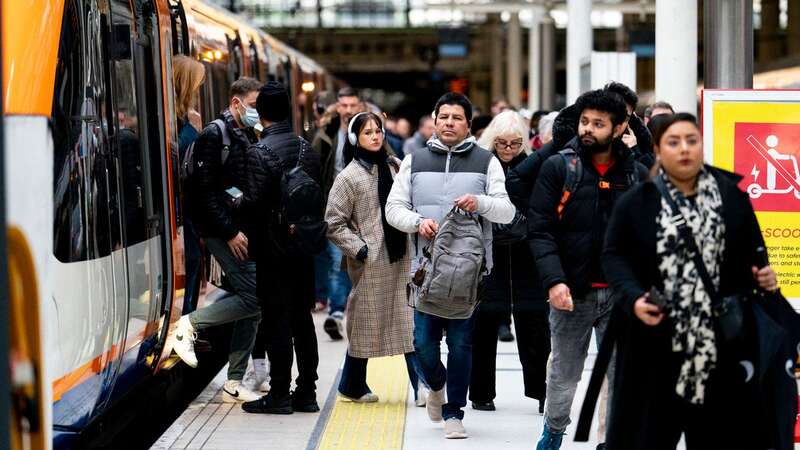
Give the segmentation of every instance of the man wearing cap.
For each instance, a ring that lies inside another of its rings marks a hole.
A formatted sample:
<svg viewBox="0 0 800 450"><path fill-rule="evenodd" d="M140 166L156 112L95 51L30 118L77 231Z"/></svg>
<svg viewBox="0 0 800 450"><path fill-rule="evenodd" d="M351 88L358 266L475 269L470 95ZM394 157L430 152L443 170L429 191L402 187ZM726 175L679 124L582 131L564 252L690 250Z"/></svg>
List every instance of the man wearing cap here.
<svg viewBox="0 0 800 450"><path fill-rule="evenodd" d="M271 212L280 207L280 180L283 172L296 166L301 153L301 146L306 148L299 166L319 184L320 178L320 158L308 143L294 133L290 123L290 99L285 87L279 82L271 81L261 88L257 97L256 106L263 129L259 143L249 147L247 153L247 168L243 185L244 200L248 211L252 250L257 266L257 291L264 302L263 311L266 346L270 361L270 392L259 400L243 403L243 410L253 413L288 414L295 412L317 412L316 390L317 370L319 360L316 336L311 311L314 304L314 265L313 256L286 254L277 251L273 239L279 239L280 234L270 232L277 229ZM298 374L295 391L290 393L293 353L297 355ZM275 163L275 156L280 160L280 168Z"/></svg>

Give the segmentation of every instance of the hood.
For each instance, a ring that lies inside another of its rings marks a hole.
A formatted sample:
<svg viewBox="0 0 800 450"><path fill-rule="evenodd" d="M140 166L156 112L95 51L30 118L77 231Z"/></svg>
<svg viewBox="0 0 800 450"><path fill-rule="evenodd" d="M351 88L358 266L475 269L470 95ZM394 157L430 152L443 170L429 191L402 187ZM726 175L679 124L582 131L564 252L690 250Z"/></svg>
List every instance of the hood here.
<svg viewBox="0 0 800 450"><path fill-rule="evenodd" d="M459 153L466 152L476 145L476 139L471 135L455 146L450 147L442 143L435 134L427 141L427 146L433 151L444 153L450 152Z"/></svg>

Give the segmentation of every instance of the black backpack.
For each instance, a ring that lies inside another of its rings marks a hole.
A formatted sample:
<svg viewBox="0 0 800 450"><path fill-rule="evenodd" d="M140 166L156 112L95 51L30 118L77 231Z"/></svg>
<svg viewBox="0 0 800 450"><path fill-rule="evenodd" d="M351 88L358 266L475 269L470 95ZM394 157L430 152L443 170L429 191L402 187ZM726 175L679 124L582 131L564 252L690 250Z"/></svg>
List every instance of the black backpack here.
<svg viewBox="0 0 800 450"><path fill-rule="evenodd" d="M327 224L324 219L324 208L325 202L321 186L302 168L302 161L306 151L313 151L305 140L300 139L300 150L297 163L294 167L287 170L285 163L274 150L261 144L268 158L272 173L281 174L280 185L280 200L272 210L272 226L268 227L273 247L281 255L307 256L315 255L327 246Z"/></svg>
<svg viewBox="0 0 800 450"><path fill-rule="evenodd" d="M566 173L561 196L557 210L559 221L562 217L564 208L582 181L584 168L580 157L573 148L568 147L562 150L558 153L563 160L566 168ZM629 188L641 180L634 164L633 168L627 172L627 184L626 188ZM601 181L600 186L601 189L611 189L612 187L609 183Z"/></svg>
<svg viewBox="0 0 800 450"><path fill-rule="evenodd" d="M186 150L180 163L180 179L183 183L190 182L194 175L198 165L194 160L194 147L197 141L196 139ZM222 137L221 164L224 165L230 153L231 139L224 121L221 119L216 119L208 125L215 124L219 129Z"/></svg>

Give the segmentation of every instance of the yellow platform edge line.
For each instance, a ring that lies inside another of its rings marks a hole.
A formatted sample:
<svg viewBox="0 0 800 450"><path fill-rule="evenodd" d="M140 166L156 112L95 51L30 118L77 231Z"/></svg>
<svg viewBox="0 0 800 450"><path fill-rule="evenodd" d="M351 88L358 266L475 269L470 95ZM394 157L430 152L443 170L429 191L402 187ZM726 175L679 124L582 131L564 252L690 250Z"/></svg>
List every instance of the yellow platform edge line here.
<svg viewBox="0 0 800 450"><path fill-rule="evenodd" d="M365 404L354 403L338 396L319 443L318 450L348 450L353 449L402 450L409 380L404 355L397 355L392 357L370 358L367 368L367 382L371 389L379 398L379 403Z"/></svg>

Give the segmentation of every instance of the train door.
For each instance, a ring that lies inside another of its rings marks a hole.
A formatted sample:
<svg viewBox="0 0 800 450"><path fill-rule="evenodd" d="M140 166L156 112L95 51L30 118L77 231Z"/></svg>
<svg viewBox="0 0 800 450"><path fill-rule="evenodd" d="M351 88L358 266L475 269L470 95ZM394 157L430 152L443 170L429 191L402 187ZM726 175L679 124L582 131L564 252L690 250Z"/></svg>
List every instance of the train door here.
<svg viewBox="0 0 800 450"><path fill-rule="evenodd" d="M164 135L161 82L161 68L157 21L151 2L133 1L133 10L128 0L112 0L113 51L110 60L110 70L113 81L113 98L116 126L115 157L123 208L123 245L128 277L128 289L126 299L129 311L126 350L136 349L132 364L142 366L152 364L146 358L157 350L159 323L163 315L168 279L169 234L165 217L166 191L165 184Z"/></svg>
<svg viewBox="0 0 800 450"><path fill-rule="evenodd" d="M116 172L112 155L107 73L104 69L105 52L103 37L107 24L107 6L94 0L67 0L65 4L58 58L52 116L53 155L53 252L56 261L52 270L53 302L48 304L46 330L47 347L54 349L47 363L53 376L53 421L57 429L71 430L79 428L105 407L118 372L125 331L126 305L124 301L126 286L122 239L120 199L116 187Z"/></svg>
<svg viewBox="0 0 800 450"><path fill-rule="evenodd" d="M191 55L190 42L189 37L187 20L184 7L181 0L169 0L168 4L171 18L172 40L172 48L174 54L178 54Z"/></svg>

